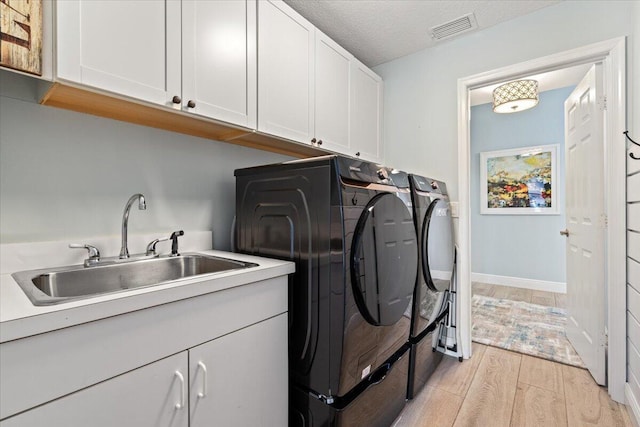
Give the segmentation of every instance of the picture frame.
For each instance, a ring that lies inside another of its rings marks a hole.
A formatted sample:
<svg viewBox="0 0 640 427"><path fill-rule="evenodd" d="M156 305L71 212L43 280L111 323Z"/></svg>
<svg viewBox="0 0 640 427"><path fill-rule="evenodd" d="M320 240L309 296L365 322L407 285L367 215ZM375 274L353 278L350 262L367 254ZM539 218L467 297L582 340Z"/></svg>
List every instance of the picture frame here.
<svg viewBox="0 0 640 427"><path fill-rule="evenodd" d="M1 0L0 5L0 66L6 67L36 75L42 75L43 20L43 7L42 0Z"/></svg>
<svg viewBox="0 0 640 427"><path fill-rule="evenodd" d="M516 215L556 215L561 213L558 204L558 181L557 164L559 144L553 144L484 152L480 152L480 200L481 214Z"/></svg>

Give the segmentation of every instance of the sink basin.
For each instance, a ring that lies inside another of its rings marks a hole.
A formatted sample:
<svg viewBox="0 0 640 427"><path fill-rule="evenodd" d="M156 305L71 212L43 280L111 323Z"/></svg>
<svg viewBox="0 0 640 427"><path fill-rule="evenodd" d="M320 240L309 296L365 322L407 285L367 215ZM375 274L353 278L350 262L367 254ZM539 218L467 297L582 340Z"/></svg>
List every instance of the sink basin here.
<svg viewBox="0 0 640 427"><path fill-rule="evenodd" d="M237 261L218 257L192 254L184 254L180 256L139 260L123 263L92 267L76 266L18 272L11 275L30 299L34 305L49 305L106 294L155 285L187 277L216 273L257 266L257 264Z"/></svg>

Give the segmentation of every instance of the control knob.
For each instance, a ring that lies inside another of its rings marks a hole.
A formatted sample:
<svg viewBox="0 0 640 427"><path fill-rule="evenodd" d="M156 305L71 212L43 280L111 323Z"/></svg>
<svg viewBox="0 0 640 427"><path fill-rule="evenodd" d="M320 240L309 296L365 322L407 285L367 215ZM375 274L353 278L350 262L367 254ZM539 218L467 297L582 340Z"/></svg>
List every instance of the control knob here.
<svg viewBox="0 0 640 427"><path fill-rule="evenodd" d="M389 175L387 170L383 168L382 168L377 171L378 178L381 180L385 180L388 179Z"/></svg>

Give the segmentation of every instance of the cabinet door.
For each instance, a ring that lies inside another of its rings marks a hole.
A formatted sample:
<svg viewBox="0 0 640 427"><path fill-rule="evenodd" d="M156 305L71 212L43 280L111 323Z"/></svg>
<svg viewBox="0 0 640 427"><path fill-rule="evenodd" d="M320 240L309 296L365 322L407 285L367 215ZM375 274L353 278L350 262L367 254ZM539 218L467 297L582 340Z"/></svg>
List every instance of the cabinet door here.
<svg viewBox="0 0 640 427"><path fill-rule="evenodd" d="M16 427L20 426L41 427L55 426L76 427L149 426L162 427L188 427L187 365L188 361L187 352L183 352L95 385L2 421L2 427ZM185 405L178 408L177 404Z"/></svg>
<svg viewBox="0 0 640 427"><path fill-rule="evenodd" d="M349 131L350 64L353 57L349 53L320 31L316 31L315 87L315 138L322 141L321 147L327 149L350 155Z"/></svg>
<svg viewBox="0 0 640 427"><path fill-rule="evenodd" d="M383 84L381 78L357 60L353 60L352 65L351 94L351 123L350 130L352 155L370 161L379 163L383 161L382 128L382 110Z"/></svg>
<svg viewBox="0 0 640 427"><path fill-rule="evenodd" d="M313 136L313 114L314 98L313 94L314 70L314 27L307 21L281 1L258 1L258 130L278 136L301 142L309 142Z"/></svg>
<svg viewBox="0 0 640 427"><path fill-rule="evenodd" d="M180 60L180 0L135 0L123 1L101 0L57 1L57 32L56 37L57 77L63 79L153 103L169 105L174 95L180 95Z"/></svg>
<svg viewBox="0 0 640 427"><path fill-rule="evenodd" d="M189 350L190 406L190 427L213 426L287 426L288 420L287 313L280 315L245 328Z"/></svg>
<svg viewBox="0 0 640 427"><path fill-rule="evenodd" d="M183 36L182 41L182 67L183 109L205 116L252 128L256 127L257 102L256 87L257 82L256 25L256 0L197 1L191 0L183 0L182 5ZM195 107L188 107L189 101L193 101Z"/></svg>

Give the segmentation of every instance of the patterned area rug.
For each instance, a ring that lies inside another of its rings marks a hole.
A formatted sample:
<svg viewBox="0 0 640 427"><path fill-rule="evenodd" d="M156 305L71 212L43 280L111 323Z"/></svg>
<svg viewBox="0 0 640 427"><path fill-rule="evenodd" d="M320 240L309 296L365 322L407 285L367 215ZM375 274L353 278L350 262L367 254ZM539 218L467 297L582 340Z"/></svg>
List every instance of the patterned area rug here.
<svg viewBox="0 0 640 427"><path fill-rule="evenodd" d="M472 302L472 338L475 342L535 356L583 368L584 364L567 339L564 330L566 322L566 309L550 307L510 300L493 298L480 295L473 295Z"/></svg>

